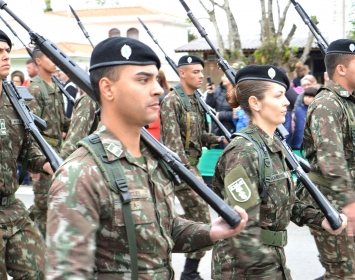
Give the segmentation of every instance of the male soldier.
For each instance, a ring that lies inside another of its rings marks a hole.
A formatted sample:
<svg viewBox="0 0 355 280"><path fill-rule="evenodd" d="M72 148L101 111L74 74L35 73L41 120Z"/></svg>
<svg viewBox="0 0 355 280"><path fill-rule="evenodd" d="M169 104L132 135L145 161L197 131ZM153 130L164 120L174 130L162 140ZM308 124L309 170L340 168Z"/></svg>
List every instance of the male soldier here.
<svg viewBox="0 0 355 280"><path fill-rule="evenodd" d="M139 279L155 279L174 279L174 273L171 264L171 252L193 251L213 245L214 241L238 233L245 225L247 217L241 208L242 223L235 229L231 229L220 217L212 226L185 220L176 215L174 207L174 193L172 183L162 167L162 162L158 161L140 138L141 127L155 121L159 108L159 97L164 93L158 82L159 59L149 47L138 41L130 38L111 37L96 45L91 57L90 78L93 89L101 108L101 122L95 133L79 142L82 146L69 157L56 173L49 194L49 198L47 250L50 263L46 279L90 279L94 277L100 279Z"/></svg>
<svg viewBox="0 0 355 280"><path fill-rule="evenodd" d="M203 80L203 73L204 63L199 57L193 56L184 56L179 59L178 67L180 79L180 83L174 87L163 100L161 106L161 133L164 144L173 151L177 153L186 167L203 182L199 169L197 167L198 161L202 154L202 147L207 146L216 145L220 143L228 144L228 142L222 135L221 137L210 134L205 131L205 114L194 93L194 91L201 87ZM210 223L210 217L208 205L195 192L190 189L185 182L175 188L175 192L184 210L186 219L206 223ZM201 279L197 270L200 260L206 253L200 250L200 252L188 253L184 270L181 276L181 280Z"/></svg>
<svg viewBox="0 0 355 280"><path fill-rule="evenodd" d="M330 79L327 87L322 87L312 103L308 106L303 142L306 157L311 165L310 179L317 185L320 190L332 203L335 208L341 210L348 218L348 237L345 231L340 235L334 236L324 231L318 230L311 227L310 230L315 239L320 255L321 262L326 271L324 279L355 279L354 225L355 213L354 171L355 163L353 150L355 146L355 125L354 121L355 115L355 99L354 95L355 85L355 41L346 39L333 41L329 46L325 58L325 64ZM305 189L301 189L299 195L302 200L307 199L308 204L312 204L317 207L313 200Z"/></svg>
<svg viewBox="0 0 355 280"><path fill-rule="evenodd" d="M52 80L51 76L56 70L56 66L47 56L42 53L37 46L33 51L33 58L35 61L38 68L38 75L32 79L28 89L35 98L27 104L33 113L46 121L47 127L42 133L43 138L52 146L55 151L59 154L62 141L62 133L67 132L70 124L70 119L65 116L63 96L56 84ZM47 207L48 191L51 181L51 176L41 174L39 178L33 178L33 189L35 197L34 204L31 209L31 216L38 226L45 239L46 233Z"/></svg>
<svg viewBox="0 0 355 280"><path fill-rule="evenodd" d="M33 172L46 172L49 174L53 174L51 167L41 152L31 141L30 136L24 129L23 123L18 114L13 107L7 95L3 90L1 82L0 85L0 151L1 161L0 166L1 170L0 191L0 238L1 242L0 251L0 279L7 279L7 273L15 279L44 279L44 268L46 263L45 256L45 245L37 228L29 217L29 213L23 202L15 198L15 193L19 187L17 172L17 163L22 164L28 152L28 169ZM10 39L4 32L0 30L0 79L6 79L10 71L10 60L9 55L12 44Z"/></svg>

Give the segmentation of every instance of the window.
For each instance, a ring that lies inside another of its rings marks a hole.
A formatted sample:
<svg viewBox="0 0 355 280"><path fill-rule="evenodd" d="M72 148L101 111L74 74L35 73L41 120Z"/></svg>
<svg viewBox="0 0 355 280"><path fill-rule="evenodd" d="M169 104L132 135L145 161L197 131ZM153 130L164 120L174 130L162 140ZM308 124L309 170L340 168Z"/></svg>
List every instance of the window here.
<svg viewBox="0 0 355 280"><path fill-rule="evenodd" d="M139 40L139 31L135 28L131 28L127 30L127 36L128 38L132 38L138 40Z"/></svg>
<svg viewBox="0 0 355 280"><path fill-rule="evenodd" d="M120 30L116 28L112 28L109 32L109 37L118 37L122 34L120 34Z"/></svg>

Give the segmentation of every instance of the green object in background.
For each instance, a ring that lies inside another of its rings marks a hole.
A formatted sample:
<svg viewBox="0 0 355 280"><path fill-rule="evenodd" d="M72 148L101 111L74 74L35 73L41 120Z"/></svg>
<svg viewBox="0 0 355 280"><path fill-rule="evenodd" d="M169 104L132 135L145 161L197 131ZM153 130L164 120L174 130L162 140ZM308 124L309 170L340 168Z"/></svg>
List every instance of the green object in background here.
<svg viewBox="0 0 355 280"><path fill-rule="evenodd" d="M204 148L202 152L202 155L199 162L198 167L200 171L202 176L207 177L212 177L214 173L215 166L219 157L223 151L223 149L211 149L209 150Z"/></svg>

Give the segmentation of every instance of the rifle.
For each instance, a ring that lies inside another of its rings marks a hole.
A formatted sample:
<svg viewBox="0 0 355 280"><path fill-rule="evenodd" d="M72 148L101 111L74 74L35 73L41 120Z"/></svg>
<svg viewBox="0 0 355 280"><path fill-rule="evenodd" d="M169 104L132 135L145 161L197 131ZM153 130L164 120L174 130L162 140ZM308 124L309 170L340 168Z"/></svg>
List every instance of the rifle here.
<svg viewBox="0 0 355 280"><path fill-rule="evenodd" d="M216 112L211 110L211 107L207 105L201 96L202 96L201 92L199 90L195 90L195 94L197 97L198 101L206 112L208 114L209 114L212 119L221 131L228 141L229 142L231 142L231 135L229 132L223 125L216 117ZM139 21L143 26L154 42L156 43L163 53L167 61L179 77L178 68L174 61L167 55L154 37L150 31L140 18L138 18Z"/></svg>
<svg viewBox="0 0 355 280"><path fill-rule="evenodd" d="M69 5L70 8L72 13L76 19L76 20L78 24L85 36L88 40L92 47L94 48L94 46L89 37L90 37L88 33L85 29L79 18L73 8Z"/></svg>
<svg viewBox="0 0 355 280"><path fill-rule="evenodd" d="M61 84L59 80L53 75L52 74L52 79L56 84L58 87L71 103L74 105L75 101L73 97L67 92ZM4 19L0 16L0 18L8 28L13 34L22 44L28 53L31 58L33 59L33 54L32 50L25 45L23 41L19 38L17 34Z"/></svg>
<svg viewBox="0 0 355 280"><path fill-rule="evenodd" d="M29 108L25 104L24 99L19 93L16 86L11 82L7 81L7 79L3 79L2 82L5 92L9 98L13 106L19 115L24 124L26 130L31 134L38 144L51 165L53 171L56 171L62 163L62 160L47 142L43 138L34 122L34 115L30 112Z"/></svg>
<svg viewBox="0 0 355 280"><path fill-rule="evenodd" d="M301 5L294 0L291 0L292 3L304 22L309 28L312 33L316 39L317 40L317 44L323 55L323 57L326 53L328 47L328 43L326 41L318 28L311 18L310 18L304 10Z"/></svg>
<svg viewBox="0 0 355 280"><path fill-rule="evenodd" d="M293 153L291 149L286 142L285 131L287 132L281 123L277 128L274 135L279 142L282 146L286 154L286 161L288 165L292 172L294 172L306 188L316 202L328 221L332 229L335 230L340 228L342 224L339 213L325 197L313 183L302 168L298 157ZM236 73L234 69L230 67L217 50L209 39L205 30L194 16L184 0L179 0L185 9L189 18L198 30L202 37L204 37L218 58L218 64L233 85L236 86L235 81L235 77Z"/></svg>
<svg viewBox="0 0 355 280"><path fill-rule="evenodd" d="M188 183L191 188L198 194L233 228L237 227L241 220L241 216L237 213L210 189L196 178L186 167L177 160L174 157L163 145L156 145L158 141L143 128L141 129L141 138L154 154L161 159L173 170ZM97 102L90 82L89 75L85 72L61 50L52 42L43 38L43 37L33 31L8 8L4 0L0 0L0 8L4 10L9 14L22 26L28 31L31 39L41 50L48 57L64 72L70 77L72 81L85 91L91 98Z"/></svg>

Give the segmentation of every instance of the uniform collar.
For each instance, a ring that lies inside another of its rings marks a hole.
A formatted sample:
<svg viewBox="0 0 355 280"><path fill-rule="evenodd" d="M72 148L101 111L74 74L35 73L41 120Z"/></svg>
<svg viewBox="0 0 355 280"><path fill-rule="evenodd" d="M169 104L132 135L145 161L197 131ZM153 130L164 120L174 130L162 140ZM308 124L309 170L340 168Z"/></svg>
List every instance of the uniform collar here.
<svg viewBox="0 0 355 280"><path fill-rule="evenodd" d="M329 80L328 82L328 86L334 89L340 97L347 98L354 95L353 94L354 92L351 93L346 90L346 89L336 82L332 80Z"/></svg>
<svg viewBox="0 0 355 280"><path fill-rule="evenodd" d="M264 142L271 152L275 153L281 151L281 147L277 140L275 140L275 137L272 138L264 131L254 123L252 122L250 122L248 126L257 132L258 134Z"/></svg>

